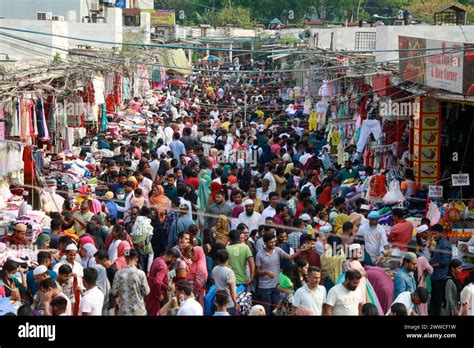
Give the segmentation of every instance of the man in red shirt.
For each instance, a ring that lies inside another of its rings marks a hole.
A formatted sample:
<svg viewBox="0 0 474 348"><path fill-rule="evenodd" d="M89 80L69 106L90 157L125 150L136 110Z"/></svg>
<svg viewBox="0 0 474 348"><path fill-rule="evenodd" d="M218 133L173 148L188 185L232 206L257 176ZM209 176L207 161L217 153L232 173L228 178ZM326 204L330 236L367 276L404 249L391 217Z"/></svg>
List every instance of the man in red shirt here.
<svg viewBox="0 0 474 348"><path fill-rule="evenodd" d="M307 234L303 236L302 243L302 247L303 251L301 253L298 257L298 259L303 259L311 266L321 267L320 255L316 252L315 248L316 244L316 237L308 234Z"/></svg>
<svg viewBox="0 0 474 348"><path fill-rule="evenodd" d="M398 208L394 208L392 212L394 224L388 236L388 241L394 244L392 245L398 248L402 251L408 251L407 244L412 240L413 232L413 223L409 222L404 219L403 211Z"/></svg>

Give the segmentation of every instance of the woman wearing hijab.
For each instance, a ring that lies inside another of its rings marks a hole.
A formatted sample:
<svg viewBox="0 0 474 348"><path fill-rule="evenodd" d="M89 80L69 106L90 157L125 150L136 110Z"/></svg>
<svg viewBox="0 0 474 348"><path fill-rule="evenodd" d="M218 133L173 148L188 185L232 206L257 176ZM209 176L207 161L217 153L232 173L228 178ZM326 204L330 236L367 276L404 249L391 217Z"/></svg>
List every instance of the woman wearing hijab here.
<svg viewBox="0 0 474 348"><path fill-rule="evenodd" d="M342 234L342 230L343 224L349 220L349 216L343 213L340 213L335 219L335 221L333 231L335 233L338 235L340 235Z"/></svg>
<svg viewBox="0 0 474 348"><path fill-rule="evenodd" d="M109 280L107 276L107 270L104 266L100 264L96 264L96 265L92 267L97 270L98 276L96 283L97 287L101 290L104 295L104 300L102 312L102 315L108 315L109 302L109 298L111 287L110 281Z"/></svg>
<svg viewBox="0 0 474 348"><path fill-rule="evenodd" d="M350 214L348 218L348 221L352 223L354 227L352 232L352 236L358 235L357 234L357 233L361 224L362 219L362 215L358 213L354 212Z"/></svg>
<svg viewBox="0 0 474 348"><path fill-rule="evenodd" d="M159 185L155 185L157 186L153 186L151 194L149 198L149 202L151 206L155 207L157 209L159 216L161 222L163 222L167 212L171 204L171 202L168 197L164 194L164 190L163 186Z"/></svg>
<svg viewBox="0 0 474 348"><path fill-rule="evenodd" d="M92 244L90 243L86 243L81 247L79 251L79 255L81 256L81 265L85 268L90 268L95 266L96 264L95 258L94 256L97 251L96 247Z"/></svg>
<svg viewBox="0 0 474 348"><path fill-rule="evenodd" d="M338 279L343 273L343 265L346 258L344 251L342 247L342 242L340 238L336 236L330 236L327 240L325 247L325 250L321 256L321 263L322 277L323 283L327 290L328 291L335 285Z"/></svg>
<svg viewBox="0 0 474 348"><path fill-rule="evenodd" d="M187 274L186 279L193 282L193 287L197 302L198 300L204 307L205 287L208 276L206 257L204 252L202 248L198 246L187 245L184 250L183 253L184 256L192 261L189 267Z"/></svg>
<svg viewBox="0 0 474 348"><path fill-rule="evenodd" d="M118 244L117 249L117 257L113 264L116 267L117 271L118 271L126 267L127 265L125 254L126 251L131 249L130 244L126 241L122 241Z"/></svg>
<svg viewBox="0 0 474 348"><path fill-rule="evenodd" d="M215 243L221 243L225 245L227 245L229 241L229 222L228 218L224 215L219 215L216 222L216 225L212 227L212 233L214 237L215 241Z"/></svg>
<svg viewBox="0 0 474 348"><path fill-rule="evenodd" d="M213 182L211 185L211 177L208 175L204 175L203 177L199 179L198 200L197 204L199 208L201 211L205 211L207 209L209 198L211 194L211 189ZM215 184L219 185L220 186L216 181Z"/></svg>
<svg viewBox="0 0 474 348"><path fill-rule="evenodd" d="M37 238L34 244L35 245L37 246L39 250L45 250L49 249L49 244L51 239L50 235L46 233L41 233Z"/></svg>
<svg viewBox="0 0 474 348"><path fill-rule="evenodd" d="M443 302L441 310L441 315L446 316L458 316L460 311L460 294L463 287L461 283L457 277L462 271L462 262L457 259L452 259L448 265L448 274L445 280L444 291L444 295Z"/></svg>

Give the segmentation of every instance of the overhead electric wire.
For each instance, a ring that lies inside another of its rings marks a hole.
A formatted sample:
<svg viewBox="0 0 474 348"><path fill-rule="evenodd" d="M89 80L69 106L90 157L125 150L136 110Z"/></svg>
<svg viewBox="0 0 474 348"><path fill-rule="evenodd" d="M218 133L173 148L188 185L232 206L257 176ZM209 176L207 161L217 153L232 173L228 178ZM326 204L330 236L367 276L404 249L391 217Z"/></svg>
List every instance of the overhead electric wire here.
<svg viewBox="0 0 474 348"><path fill-rule="evenodd" d="M306 51L287 51L278 49L276 50L261 50L225 48L222 47L218 48L211 48L196 46L190 46L170 44L155 44L135 43L117 42L91 39L48 33L24 29L7 27L0 27L0 29L5 30L21 32L38 35L63 38L77 41L90 42L109 45L119 46L149 47L179 49L186 49L206 51L212 50L217 51L230 51L237 52L260 53L283 53L292 55L293 54L315 54L314 50ZM371 53L375 53L413 51L440 51L443 49L441 48L427 48L405 49L366 50L338 51L323 50L317 53L334 54L352 53L356 54Z"/></svg>

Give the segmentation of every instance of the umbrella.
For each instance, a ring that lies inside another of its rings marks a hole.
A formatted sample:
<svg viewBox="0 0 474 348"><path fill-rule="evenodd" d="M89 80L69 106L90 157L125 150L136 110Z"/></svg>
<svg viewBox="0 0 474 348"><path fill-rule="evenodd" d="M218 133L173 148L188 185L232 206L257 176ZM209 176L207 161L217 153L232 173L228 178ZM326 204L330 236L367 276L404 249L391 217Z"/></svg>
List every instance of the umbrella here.
<svg viewBox="0 0 474 348"><path fill-rule="evenodd" d="M183 80L175 79L173 79L168 81L168 84L171 85L182 87L186 87L187 86L187 82Z"/></svg>
<svg viewBox="0 0 474 348"><path fill-rule="evenodd" d="M205 56L202 60L207 61L218 61L219 59L219 58L213 55L207 55L209 56Z"/></svg>

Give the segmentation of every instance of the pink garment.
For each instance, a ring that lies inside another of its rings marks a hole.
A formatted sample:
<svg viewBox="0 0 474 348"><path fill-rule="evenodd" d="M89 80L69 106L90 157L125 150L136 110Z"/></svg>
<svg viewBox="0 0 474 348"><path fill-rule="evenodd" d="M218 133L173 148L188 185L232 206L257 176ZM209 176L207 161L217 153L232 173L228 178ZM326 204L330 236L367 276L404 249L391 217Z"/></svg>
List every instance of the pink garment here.
<svg viewBox="0 0 474 348"><path fill-rule="evenodd" d="M271 146L271 150L272 154L278 154L281 149L281 146L279 144L275 144Z"/></svg>
<svg viewBox="0 0 474 348"><path fill-rule="evenodd" d="M102 205L101 204L97 199L93 199L92 202L91 212L94 214L96 214L100 213L102 209Z"/></svg>
<svg viewBox="0 0 474 348"><path fill-rule="evenodd" d="M118 256L114 263L115 267L116 265L117 270L120 270L126 267L127 265L125 257L125 251L131 249L130 244L126 241L122 241L118 244L117 249L117 256Z"/></svg>
<svg viewBox="0 0 474 348"><path fill-rule="evenodd" d="M196 245L193 249L195 254L197 258L189 267L187 274L187 280L193 281L194 285L194 290L199 296L199 302L204 303L205 287L205 283L206 285L208 275L206 261L206 257L202 248Z"/></svg>
<svg viewBox="0 0 474 348"><path fill-rule="evenodd" d="M89 243L95 246L96 246L94 239L90 236L89 235L85 235L80 238L80 246L82 246Z"/></svg>
<svg viewBox="0 0 474 348"><path fill-rule="evenodd" d="M419 256L417 260L418 285L419 287L423 287L426 288L426 277L425 272L430 275L433 273L433 269L431 265L429 263L424 256ZM419 315L426 316L428 315L428 305L427 303L421 304L417 306Z"/></svg>

